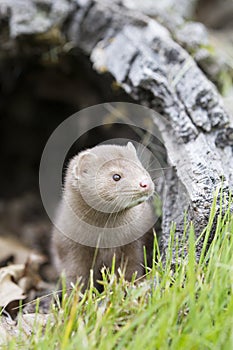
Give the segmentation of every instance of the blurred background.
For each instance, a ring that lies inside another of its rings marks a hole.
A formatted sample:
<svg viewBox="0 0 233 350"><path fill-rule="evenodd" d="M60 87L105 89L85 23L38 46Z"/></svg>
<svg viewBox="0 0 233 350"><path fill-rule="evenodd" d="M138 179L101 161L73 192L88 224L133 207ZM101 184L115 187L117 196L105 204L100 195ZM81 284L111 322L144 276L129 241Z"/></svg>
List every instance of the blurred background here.
<svg viewBox="0 0 233 350"><path fill-rule="evenodd" d="M0 175L0 237L12 235L19 237L22 243L34 247L47 254L49 247L48 233L51 227L40 200L38 181L38 170L43 149L50 135L61 122L74 113L86 107L101 103L112 101L132 101L130 97L118 87L108 74L98 75L92 68L89 58L75 48L69 46L63 37L62 50L56 32L51 34L47 42L45 38L32 39L30 35L22 38L23 46L19 40L17 44L20 48L16 54L8 39L9 29L7 22L2 15L0 22L0 114L1 118L0 131L1 168ZM218 47L219 54L233 64L233 0L211 0L189 1L189 7L185 1L157 1L159 7L168 7L172 10L187 11L181 15L187 20L198 21L207 26L211 40ZM78 145L79 149L91 147L109 137L131 137L133 132L128 129L117 129L113 127L107 131L100 128L84 136ZM227 103L232 104L232 88L225 88L232 83L232 77L223 74L216 82L221 93L226 94ZM215 73L212 69L208 74L214 81ZM2 9L0 1L0 14Z"/></svg>

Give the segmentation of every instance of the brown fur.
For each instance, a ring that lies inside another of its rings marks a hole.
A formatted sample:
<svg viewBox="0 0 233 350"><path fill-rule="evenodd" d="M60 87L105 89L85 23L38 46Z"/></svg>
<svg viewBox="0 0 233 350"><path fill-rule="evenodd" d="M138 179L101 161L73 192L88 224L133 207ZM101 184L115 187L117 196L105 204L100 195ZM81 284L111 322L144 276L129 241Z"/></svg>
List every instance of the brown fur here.
<svg viewBox="0 0 233 350"><path fill-rule="evenodd" d="M53 233L52 244L56 267L60 273L64 269L68 285L80 278L85 288L87 287L91 268L93 269L95 281L101 278L100 270L104 266L111 267L114 253L116 260L116 270L120 267L125 267L125 279L130 280L136 271L138 278L144 274L144 262L143 245L146 245L147 250L151 250L153 235L152 230L130 243L116 247L102 248L80 244L79 237L89 237L86 224L90 225L98 230L116 228L126 237L127 233L122 225L126 224L130 234L136 232L146 232L145 227L152 228L154 221L154 210L147 199L152 195L154 188L151 178L138 159L134 146L130 142L127 146L103 145L80 153L71 160L68 167L62 200L57 215L57 225L64 234L55 227ZM150 187L146 195L139 184L142 179L146 179ZM119 182L114 182L112 178L113 173L121 174L122 178ZM117 210L113 213L109 213L109 208L111 212ZM80 219L77 223L76 217Z"/></svg>

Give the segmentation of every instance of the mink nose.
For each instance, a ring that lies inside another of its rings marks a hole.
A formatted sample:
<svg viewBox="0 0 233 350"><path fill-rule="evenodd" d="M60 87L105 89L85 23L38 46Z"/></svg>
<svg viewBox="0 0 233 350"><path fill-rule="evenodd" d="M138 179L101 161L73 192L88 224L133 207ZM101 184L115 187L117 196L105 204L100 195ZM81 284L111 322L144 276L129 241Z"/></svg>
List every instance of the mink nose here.
<svg viewBox="0 0 233 350"><path fill-rule="evenodd" d="M150 188L151 183L150 182L148 179L142 179L139 184L141 188L145 189L145 190Z"/></svg>

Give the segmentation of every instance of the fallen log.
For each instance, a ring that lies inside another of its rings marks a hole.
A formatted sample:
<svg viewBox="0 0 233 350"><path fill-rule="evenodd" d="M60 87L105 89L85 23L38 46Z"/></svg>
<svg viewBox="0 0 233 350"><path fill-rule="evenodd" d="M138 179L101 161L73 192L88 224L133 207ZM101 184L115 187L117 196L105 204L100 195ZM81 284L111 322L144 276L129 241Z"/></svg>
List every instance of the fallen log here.
<svg viewBox="0 0 233 350"><path fill-rule="evenodd" d="M166 191L166 201L164 197L163 218L162 250L166 251L169 241L171 221L176 223L176 239L182 242L184 214L186 210L188 220L194 222L195 229L197 236L201 234L203 228L207 225L211 206L215 192L218 187L223 186L223 192L226 193L233 188L233 136L232 121L224 109L223 102L215 87L206 77L189 54L176 42L172 38L167 29L148 17L137 12L123 8L115 2L101 1L90 1L87 6L81 6L82 16L77 11L77 16L71 24L69 34L73 41L90 56L94 66L99 72L109 71L125 91L137 101L161 113L166 119L154 119L154 123L159 127L166 147L169 161L174 168L167 176L167 183L169 187ZM201 241L196 256L200 256ZM180 244L180 252L184 248Z"/></svg>

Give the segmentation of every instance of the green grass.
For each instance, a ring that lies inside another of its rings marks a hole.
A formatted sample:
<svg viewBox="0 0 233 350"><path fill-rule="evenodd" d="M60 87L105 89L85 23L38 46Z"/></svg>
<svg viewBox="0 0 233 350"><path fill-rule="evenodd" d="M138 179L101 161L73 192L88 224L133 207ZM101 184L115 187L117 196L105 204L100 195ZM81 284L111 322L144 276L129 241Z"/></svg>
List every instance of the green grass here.
<svg viewBox="0 0 233 350"><path fill-rule="evenodd" d="M80 301L76 292L67 299L64 292L60 310L53 311L53 319L43 330L35 322L35 332L25 340L14 338L7 344L7 349L63 349L99 349L103 350L118 349L164 349L201 349L216 349L233 350L233 216L228 209L225 214L218 216L215 235L207 254L202 254L198 264L195 260L195 236L193 226L189 225L187 232L189 236L189 243L188 256L184 257L175 272L171 272L169 260L164 267L160 261L155 264L145 280L137 284L129 283L124 280L122 276L118 282L114 274L103 272L103 280L104 292L100 294L91 286ZM207 239L211 229L215 213L215 203L211 212L208 226L204 232Z"/></svg>

